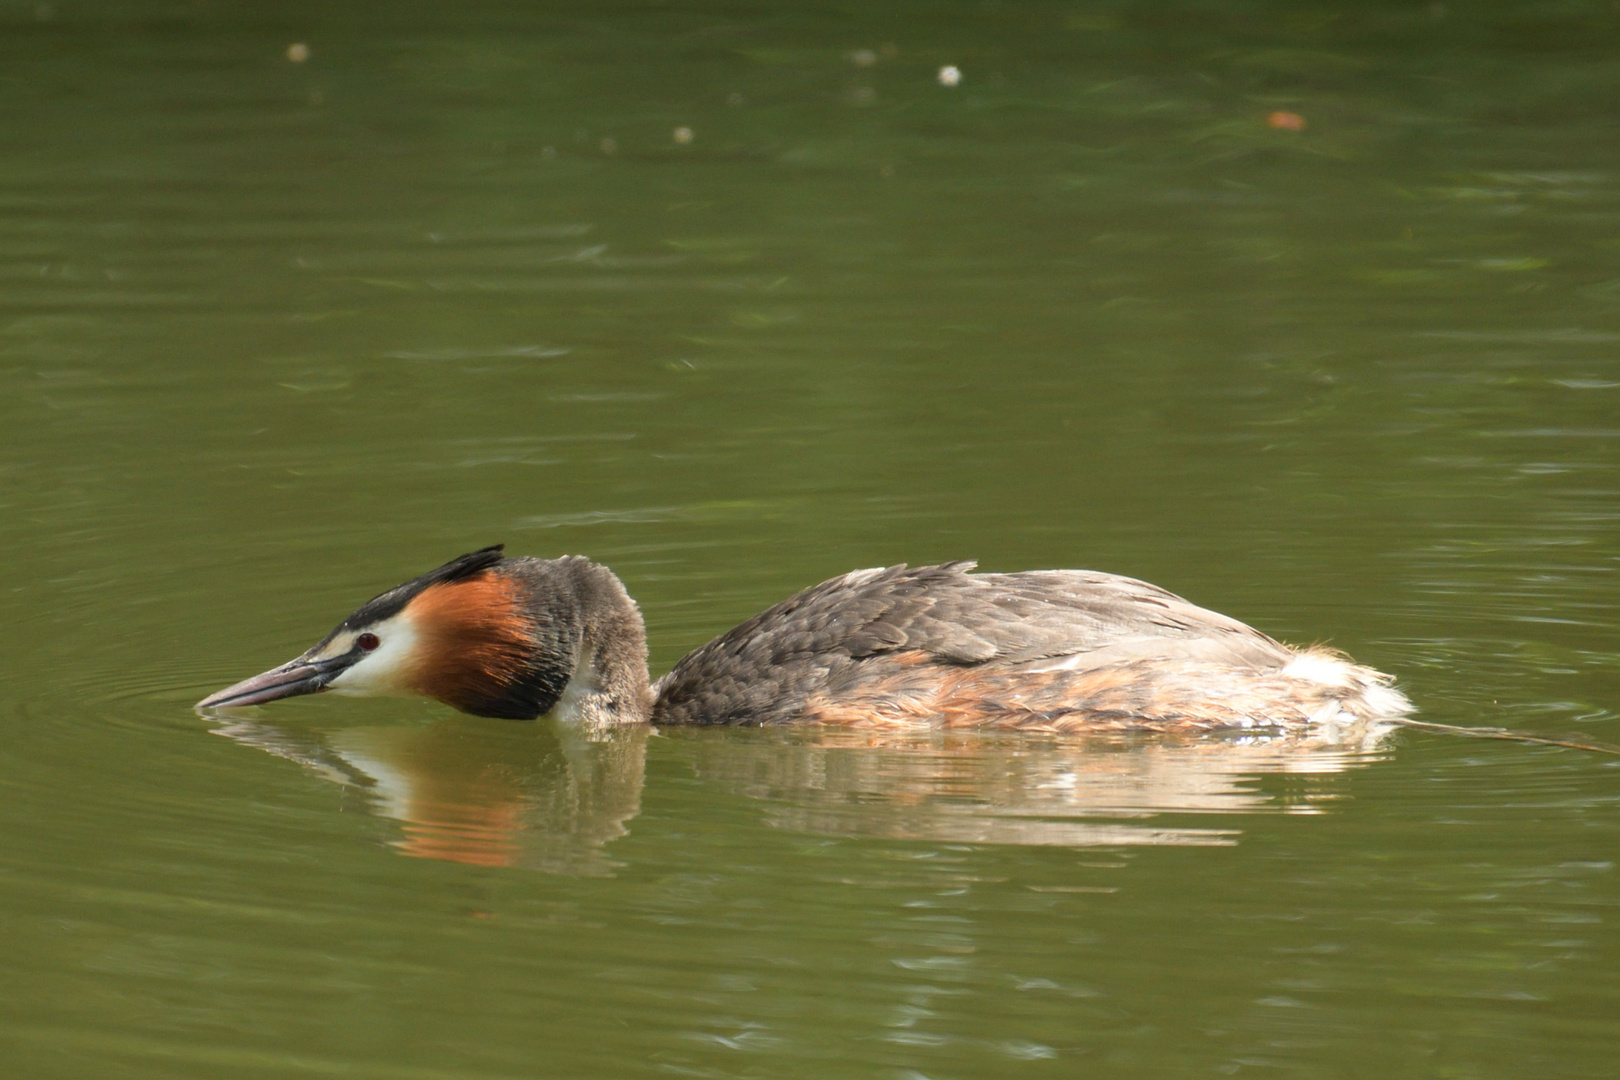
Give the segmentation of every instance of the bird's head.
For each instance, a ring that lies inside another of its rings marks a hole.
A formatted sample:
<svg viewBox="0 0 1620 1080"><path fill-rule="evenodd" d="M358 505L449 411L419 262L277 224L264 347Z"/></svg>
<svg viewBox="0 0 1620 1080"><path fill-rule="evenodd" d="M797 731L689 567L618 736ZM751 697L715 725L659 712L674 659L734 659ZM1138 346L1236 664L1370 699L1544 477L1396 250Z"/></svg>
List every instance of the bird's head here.
<svg viewBox="0 0 1620 1080"><path fill-rule="evenodd" d="M364 603L312 648L293 660L210 695L198 703L198 709L256 705L283 698L328 691L358 695L421 694L476 715L529 719L548 711L562 693L572 671L573 657L557 654L566 641L552 641L549 649L540 647L541 638L556 638L537 625L524 581L512 572L500 544L467 554Z"/></svg>

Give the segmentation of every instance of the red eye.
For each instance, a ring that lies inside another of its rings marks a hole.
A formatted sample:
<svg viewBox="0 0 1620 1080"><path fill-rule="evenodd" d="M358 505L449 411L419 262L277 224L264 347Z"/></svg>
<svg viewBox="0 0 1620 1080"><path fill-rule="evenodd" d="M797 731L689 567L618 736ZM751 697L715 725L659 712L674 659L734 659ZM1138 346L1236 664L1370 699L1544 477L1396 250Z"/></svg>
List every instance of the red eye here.
<svg viewBox="0 0 1620 1080"><path fill-rule="evenodd" d="M380 644L380 639L374 633L366 632L358 636L356 643L359 648L364 651L371 651L376 649Z"/></svg>

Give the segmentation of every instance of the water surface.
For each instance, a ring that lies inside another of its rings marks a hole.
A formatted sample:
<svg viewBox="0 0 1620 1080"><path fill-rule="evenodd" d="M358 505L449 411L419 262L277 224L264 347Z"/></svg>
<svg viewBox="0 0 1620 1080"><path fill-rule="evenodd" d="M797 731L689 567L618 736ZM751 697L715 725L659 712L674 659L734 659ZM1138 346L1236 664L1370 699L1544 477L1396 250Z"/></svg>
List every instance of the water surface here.
<svg viewBox="0 0 1620 1080"><path fill-rule="evenodd" d="M1327 642L1397 677L1428 720L1620 740L1620 145L1612 138L1620 15L1607 4L1131 5L638 6L198 4L145 1L0 6L0 548L9 571L0 606L0 1043L11 1073L33 1077L827 1077L1184 1076L1609 1077L1620 1027L1620 771L1600 754L1411 733L1368 747L708 731L590 741L550 726L461 718L432 703L301 698L218 723L191 713L192 700L301 651L360 600L468 549L588 554L616 568L647 615L655 668L802 586L855 567L973 557L989 570L1078 565L1141 576L1296 643Z"/></svg>

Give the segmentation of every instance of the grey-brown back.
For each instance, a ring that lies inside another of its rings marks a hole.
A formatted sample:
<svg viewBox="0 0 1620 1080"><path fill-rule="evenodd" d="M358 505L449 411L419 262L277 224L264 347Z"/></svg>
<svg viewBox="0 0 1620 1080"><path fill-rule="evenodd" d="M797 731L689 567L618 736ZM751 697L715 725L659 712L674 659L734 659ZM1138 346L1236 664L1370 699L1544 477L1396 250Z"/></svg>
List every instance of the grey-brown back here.
<svg viewBox="0 0 1620 1080"><path fill-rule="evenodd" d="M859 670L906 656L952 669L1043 670L1058 666L1074 672L1151 659L1199 660L1261 672L1278 670L1295 655L1282 644L1236 620L1202 608L1151 584L1110 574L1073 570L971 575L971 561L912 568L905 565L854 572L819 584L765 611L687 655L656 684L655 724L767 724L797 719L810 697L858 678Z"/></svg>

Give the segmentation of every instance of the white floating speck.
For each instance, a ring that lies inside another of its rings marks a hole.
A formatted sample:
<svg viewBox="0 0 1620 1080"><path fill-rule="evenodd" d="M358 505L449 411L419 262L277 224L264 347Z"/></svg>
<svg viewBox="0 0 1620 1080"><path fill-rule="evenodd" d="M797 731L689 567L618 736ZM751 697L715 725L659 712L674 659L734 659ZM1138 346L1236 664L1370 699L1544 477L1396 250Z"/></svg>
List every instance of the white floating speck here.
<svg viewBox="0 0 1620 1080"><path fill-rule="evenodd" d="M955 65L948 65L941 68L938 73L937 78L940 85L947 87L955 87L961 82L962 76L960 71Z"/></svg>
<svg viewBox="0 0 1620 1080"><path fill-rule="evenodd" d="M302 63L308 60L310 56L310 47L306 44L299 41L288 46L286 56L289 61L295 63Z"/></svg>
<svg viewBox="0 0 1620 1080"><path fill-rule="evenodd" d="M690 127L684 126L680 126L673 130L673 139L676 144L681 145L685 145L689 144L693 141L694 135L693 131Z"/></svg>

